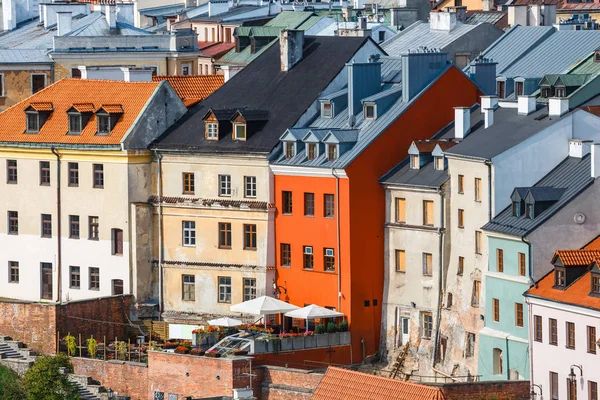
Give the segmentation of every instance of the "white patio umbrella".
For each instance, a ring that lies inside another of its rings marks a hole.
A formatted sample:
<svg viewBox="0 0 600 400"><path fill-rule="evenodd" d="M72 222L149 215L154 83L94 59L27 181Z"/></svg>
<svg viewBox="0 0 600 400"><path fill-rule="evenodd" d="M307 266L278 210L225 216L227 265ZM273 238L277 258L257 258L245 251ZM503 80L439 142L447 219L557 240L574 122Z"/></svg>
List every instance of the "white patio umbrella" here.
<svg viewBox="0 0 600 400"><path fill-rule="evenodd" d="M256 315L262 315L265 323L266 323L266 315L283 313L299 309L299 307L271 297L266 296L262 296L255 299L249 300L229 307L231 311Z"/></svg>
<svg viewBox="0 0 600 400"><path fill-rule="evenodd" d="M306 327L307 332L308 330L308 320L312 319L321 318L328 318L343 317L344 315L343 313L332 310L314 304L292 311L283 314L288 317L299 319L305 319L307 322Z"/></svg>
<svg viewBox="0 0 600 400"><path fill-rule="evenodd" d="M244 323L240 320L236 319L227 317L223 317L223 318L214 319L208 321L209 325L214 326L230 327L234 327L242 325Z"/></svg>

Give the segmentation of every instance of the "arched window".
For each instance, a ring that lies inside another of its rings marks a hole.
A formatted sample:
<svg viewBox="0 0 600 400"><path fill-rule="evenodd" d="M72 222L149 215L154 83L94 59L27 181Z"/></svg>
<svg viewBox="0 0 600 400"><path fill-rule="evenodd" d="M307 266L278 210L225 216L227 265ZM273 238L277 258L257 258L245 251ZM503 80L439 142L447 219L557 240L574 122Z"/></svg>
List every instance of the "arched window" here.
<svg viewBox="0 0 600 400"><path fill-rule="evenodd" d="M494 348L493 351L493 371L494 375L502 375L503 373L503 365L502 354L502 350L498 348Z"/></svg>

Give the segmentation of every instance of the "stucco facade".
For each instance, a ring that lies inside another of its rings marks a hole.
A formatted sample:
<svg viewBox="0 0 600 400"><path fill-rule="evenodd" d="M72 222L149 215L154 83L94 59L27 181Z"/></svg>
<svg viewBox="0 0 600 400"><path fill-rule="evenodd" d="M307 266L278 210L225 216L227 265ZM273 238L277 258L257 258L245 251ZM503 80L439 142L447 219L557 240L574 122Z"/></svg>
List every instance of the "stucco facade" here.
<svg viewBox="0 0 600 400"><path fill-rule="evenodd" d="M164 307L164 317L171 322L183 322L194 320L202 325L214 315L235 315L228 310L231 305L244 301L245 285L247 297L251 279L254 286L251 296L271 295L274 270L273 230L274 214L270 205L272 201L272 178L266 157L249 155L230 156L226 158L216 155L160 151L161 172L158 176L158 158L154 163L154 171L160 182L163 199L161 203L154 201L154 221L155 239L154 260L162 259ZM183 275L194 277L193 295L183 295ZM248 226L254 226L256 244L250 249L245 241L245 231ZM224 195L220 190L220 178L224 176L230 176L230 195ZM184 174L192 174L194 181L193 194L184 188ZM230 243L224 244L220 234L221 225L226 223L230 234ZM193 227L195 234L193 242L184 238L184 227ZM246 192L246 177L254 179L254 193ZM158 233L160 218L162 233ZM230 278L224 282L219 278ZM228 296L222 290L227 290Z"/></svg>
<svg viewBox="0 0 600 400"><path fill-rule="evenodd" d="M21 101L30 96L33 92L32 75L43 75L47 86L53 82L52 63L49 59L47 65L41 65L29 66L25 64L5 65L0 65L0 79L2 79L2 93L0 93L0 110L3 110Z"/></svg>

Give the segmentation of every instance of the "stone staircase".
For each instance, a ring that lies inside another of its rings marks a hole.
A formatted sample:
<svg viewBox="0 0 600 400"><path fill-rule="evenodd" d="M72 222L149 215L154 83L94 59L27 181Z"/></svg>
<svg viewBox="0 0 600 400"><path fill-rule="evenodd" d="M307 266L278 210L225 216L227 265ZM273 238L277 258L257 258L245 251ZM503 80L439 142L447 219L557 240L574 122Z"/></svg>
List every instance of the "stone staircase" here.
<svg viewBox="0 0 600 400"><path fill-rule="evenodd" d="M77 386L81 399L82 400L101 400L108 399L108 395L106 392L105 388L91 378L87 376L80 375L74 374L69 374L68 379Z"/></svg>

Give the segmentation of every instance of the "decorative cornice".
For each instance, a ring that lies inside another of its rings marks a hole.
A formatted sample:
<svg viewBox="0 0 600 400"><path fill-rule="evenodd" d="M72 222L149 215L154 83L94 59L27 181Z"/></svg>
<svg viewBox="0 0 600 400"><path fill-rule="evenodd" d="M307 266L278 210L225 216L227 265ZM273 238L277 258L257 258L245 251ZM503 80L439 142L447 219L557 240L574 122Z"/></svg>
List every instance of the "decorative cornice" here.
<svg viewBox="0 0 600 400"><path fill-rule="evenodd" d="M275 209L275 204L266 202L246 200L216 199L209 199L186 197L162 196L162 199L157 196L150 196L148 202L157 205L160 201L164 204L169 204L191 206L200 206L210 208L217 206L220 208L237 208L244 209L246 208L254 210L263 210L267 211Z"/></svg>
<svg viewBox="0 0 600 400"><path fill-rule="evenodd" d="M199 261L187 261L167 260L163 260L163 266L170 266L193 267L199 267L222 268L249 269L266 269L270 267L259 266L257 265L239 264L216 263ZM151 261L153 265L158 265L158 260L155 259Z"/></svg>

